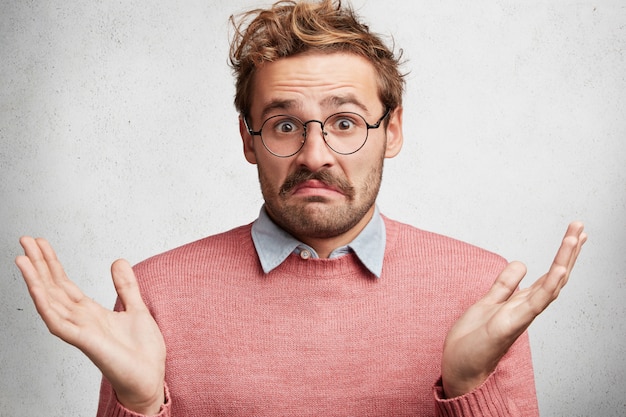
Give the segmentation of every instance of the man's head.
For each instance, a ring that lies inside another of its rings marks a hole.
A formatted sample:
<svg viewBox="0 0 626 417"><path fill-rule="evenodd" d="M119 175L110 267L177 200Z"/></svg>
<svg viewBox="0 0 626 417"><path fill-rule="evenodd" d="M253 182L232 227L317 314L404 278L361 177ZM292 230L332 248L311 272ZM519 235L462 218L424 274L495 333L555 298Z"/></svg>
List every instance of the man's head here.
<svg viewBox="0 0 626 417"><path fill-rule="evenodd" d="M254 11L244 15L250 22L246 29L239 25L231 56L237 77L236 105L240 113L240 128L246 159L257 166L267 213L277 224L297 238L313 247L322 256L354 239L371 218L381 182L383 159L396 156L402 145L402 112L401 101L403 81L398 71L398 62L378 38L368 32L367 27L357 21L352 11L335 6L331 0L317 4L285 2L275 4L270 10Z"/></svg>
<svg viewBox="0 0 626 417"><path fill-rule="evenodd" d="M275 3L270 9L258 9L252 10L236 18L230 17L235 30L231 45L230 60L236 79L235 106L240 114L249 115L256 70L265 63L311 51L324 53L343 52L358 55L370 61L377 71L377 80L379 97L385 107L391 110L401 106L404 83L403 77L399 70L399 58L385 44L379 36L370 32L368 26L359 21L353 10L339 1L325 0L316 3L310 2L282 1Z"/></svg>

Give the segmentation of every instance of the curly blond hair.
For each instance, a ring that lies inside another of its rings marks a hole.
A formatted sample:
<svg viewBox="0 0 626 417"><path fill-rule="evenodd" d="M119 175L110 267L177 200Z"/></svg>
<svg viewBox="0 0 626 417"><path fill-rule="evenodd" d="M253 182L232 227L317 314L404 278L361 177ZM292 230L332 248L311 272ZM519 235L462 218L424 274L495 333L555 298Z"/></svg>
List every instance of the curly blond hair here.
<svg viewBox="0 0 626 417"><path fill-rule="evenodd" d="M342 5L340 0L323 0L319 2L293 1L278 1L267 9L254 9L240 15L229 17L234 29L230 47L230 61L236 80L235 106L241 114L248 115L251 104L251 96L256 68L264 63L310 51L327 52L349 52L368 59L377 71L379 96L384 106L392 110L401 105L404 86L404 76L399 72L401 50L396 57L392 48L388 48L379 36L371 32L366 24L362 23L353 9L349 6Z"/></svg>

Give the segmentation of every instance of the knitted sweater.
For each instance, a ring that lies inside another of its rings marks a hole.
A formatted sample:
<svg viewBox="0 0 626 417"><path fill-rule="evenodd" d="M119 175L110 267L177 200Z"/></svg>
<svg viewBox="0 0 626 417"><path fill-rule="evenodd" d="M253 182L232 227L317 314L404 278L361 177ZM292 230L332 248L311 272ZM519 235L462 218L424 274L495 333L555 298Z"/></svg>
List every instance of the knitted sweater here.
<svg viewBox="0 0 626 417"><path fill-rule="evenodd" d="M440 367L443 342L450 327L467 308L485 294L506 262L500 257L476 247L384 218L388 234L382 276L376 279L352 253L336 259L303 259L293 254L270 274L263 273L250 236L251 224L209 237L144 261L135 267L143 298L163 333L167 349L166 372L166 402L160 416L223 416L538 416L528 338L525 333L502 359L495 372L477 389L456 399L441 400ZM136 417L118 403L108 382L103 379L98 416Z"/></svg>

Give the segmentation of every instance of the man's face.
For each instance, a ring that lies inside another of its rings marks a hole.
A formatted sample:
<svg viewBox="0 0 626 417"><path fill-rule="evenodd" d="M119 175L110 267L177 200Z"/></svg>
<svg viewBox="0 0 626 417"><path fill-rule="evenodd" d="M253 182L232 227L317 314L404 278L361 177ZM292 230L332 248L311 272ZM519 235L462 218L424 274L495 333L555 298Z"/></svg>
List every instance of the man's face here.
<svg viewBox="0 0 626 417"><path fill-rule="evenodd" d="M371 218L381 181L383 158L397 155L402 143L401 108L390 114L389 125L385 128L384 121L379 129L369 129L367 143L357 152L350 155L338 155L325 144L320 124L309 123L305 144L296 155L284 159L273 155L263 146L260 136L251 136L240 121L240 127L246 160L258 165L259 178L267 212L277 224L303 242L344 237L347 243L357 235ZM366 60L353 54L341 53L324 54L316 53L305 53L263 65L255 74L252 104L247 121L253 130L259 130L265 119L278 114L292 115L304 121L314 119L324 121L329 115L339 112L354 112L362 115L369 124L374 124L386 111L378 96L375 68Z"/></svg>

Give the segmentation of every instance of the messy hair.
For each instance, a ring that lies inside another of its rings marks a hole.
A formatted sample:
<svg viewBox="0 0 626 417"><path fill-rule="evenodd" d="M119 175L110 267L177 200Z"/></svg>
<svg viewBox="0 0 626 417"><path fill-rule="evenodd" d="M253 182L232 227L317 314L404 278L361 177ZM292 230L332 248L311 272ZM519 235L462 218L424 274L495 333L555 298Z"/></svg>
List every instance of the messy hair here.
<svg viewBox="0 0 626 417"><path fill-rule="evenodd" d="M380 37L370 31L368 26L360 21L354 10L349 6L342 5L340 0L323 0L319 2L278 1L269 9L255 9L237 16L229 17L234 29L231 41L229 58L236 80L235 107L242 114L249 114L255 72L258 67L264 63L310 51L327 53L336 52L347 52L363 57L372 63L377 73L378 94L384 106L392 110L401 105L404 86L404 79L399 70L401 50L397 57L391 48L387 47Z"/></svg>

